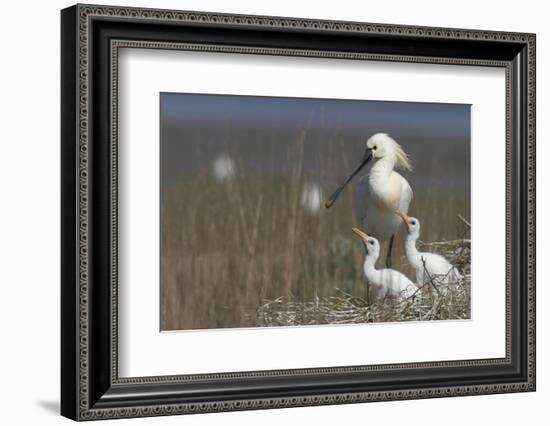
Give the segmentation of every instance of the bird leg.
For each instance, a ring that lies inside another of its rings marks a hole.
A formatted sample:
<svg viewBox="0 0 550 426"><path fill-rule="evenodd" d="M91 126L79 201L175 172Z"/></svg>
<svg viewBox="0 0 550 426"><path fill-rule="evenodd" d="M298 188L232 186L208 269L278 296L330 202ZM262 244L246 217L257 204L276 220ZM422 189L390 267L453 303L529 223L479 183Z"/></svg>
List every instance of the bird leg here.
<svg viewBox="0 0 550 426"><path fill-rule="evenodd" d="M394 240L394 236L393 234L390 238L389 243L388 250L386 258L386 266L387 268L391 268L392 266L391 254Z"/></svg>
<svg viewBox="0 0 550 426"><path fill-rule="evenodd" d="M370 290L371 292L370 283L367 281L369 280L366 280L367 288L366 298L367 306L369 306L373 303L371 301L371 297Z"/></svg>

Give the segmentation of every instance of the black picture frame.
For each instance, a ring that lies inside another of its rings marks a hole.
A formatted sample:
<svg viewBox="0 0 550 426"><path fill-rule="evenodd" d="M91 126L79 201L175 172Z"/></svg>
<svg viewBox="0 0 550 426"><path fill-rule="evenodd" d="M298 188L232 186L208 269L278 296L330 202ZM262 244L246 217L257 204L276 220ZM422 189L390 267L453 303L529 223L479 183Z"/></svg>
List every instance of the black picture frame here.
<svg viewBox="0 0 550 426"><path fill-rule="evenodd" d="M75 420L82 420L254 409L528 391L535 391L535 34L315 20L88 5L76 5L61 11L62 90L61 145L62 234L61 331L61 414ZM507 326L506 358L368 366L331 366L315 369L263 371L185 376L118 378L117 362L117 175L116 126L117 48L126 46L165 49L187 48L273 55L292 55L336 58L494 66L506 68L506 147L507 216L506 236Z"/></svg>

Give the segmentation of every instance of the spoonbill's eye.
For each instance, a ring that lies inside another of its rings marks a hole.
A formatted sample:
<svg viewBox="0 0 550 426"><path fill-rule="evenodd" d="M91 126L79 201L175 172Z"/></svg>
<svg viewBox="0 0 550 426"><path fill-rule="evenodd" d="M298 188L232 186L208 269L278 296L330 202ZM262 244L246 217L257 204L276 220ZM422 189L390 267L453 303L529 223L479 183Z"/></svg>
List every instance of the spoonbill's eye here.
<svg viewBox="0 0 550 426"><path fill-rule="evenodd" d="M416 221L415 220L411 220L410 224L411 222L411 225L416 225Z"/></svg>
<svg viewBox="0 0 550 426"><path fill-rule="evenodd" d="M374 245L374 241L370 240L368 243L371 245Z"/></svg>

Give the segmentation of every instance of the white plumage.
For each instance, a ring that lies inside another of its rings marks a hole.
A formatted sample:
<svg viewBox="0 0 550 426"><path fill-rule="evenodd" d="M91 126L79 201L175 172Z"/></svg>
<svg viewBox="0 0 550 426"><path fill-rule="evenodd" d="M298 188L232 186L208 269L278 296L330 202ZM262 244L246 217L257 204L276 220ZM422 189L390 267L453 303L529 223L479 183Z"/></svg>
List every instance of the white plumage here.
<svg viewBox="0 0 550 426"><path fill-rule="evenodd" d="M377 299L382 299L386 297L402 299L412 297L418 290L414 283L403 274L398 271L389 268L377 270L375 264L379 256L380 250L380 246L378 240L369 236L357 228L352 229L363 241L367 253L365 259L363 267L365 275L369 283L375 290Z"/></svg>
<svg viewBox="0 0 550 426"><path fill-rule="evenodd" d="M384 162L376 162L372 168L369 174L362 176L359 180L356 189L354 200L355 213L362 227L368 232L380 240L387 240L396 233L402 221L394 213L396 209L407 212L413 195L413 191L407 181L398 173L392 170L388 175L382 166Z"/></svg>
<svg viewBox="0 0 550 426"><path fill-rule="evenodd" d="M370 137L366 143L366 150L361 164L331 196L324 205L329 209L345 186L372 158L375 162L369 173L359 179L354 199L355 214L359 225L371 235L382 241L390 240L386 260L386 266L391 266L391 251L394 237L402 221L393 213L397 210L407 213L413 196L413 192L407 180L400 174L393 169L398 167L412 172L412 167L408 156L397 142L386 133L379 133Z"/></svg>
<svg viewBox="0 0 550 426"><path fill-rule="evenodd" d="M421 287L431 282L441 290L446 291L449 286L459 285L463 278L459 271L446 259L442 256L434 253L419 252L415 245L420 235L420 221L416 218L410 217L398 210L397 214L407 226L407 235L405 245L405 250L408 262L415 269L417 285Z"/></svg>

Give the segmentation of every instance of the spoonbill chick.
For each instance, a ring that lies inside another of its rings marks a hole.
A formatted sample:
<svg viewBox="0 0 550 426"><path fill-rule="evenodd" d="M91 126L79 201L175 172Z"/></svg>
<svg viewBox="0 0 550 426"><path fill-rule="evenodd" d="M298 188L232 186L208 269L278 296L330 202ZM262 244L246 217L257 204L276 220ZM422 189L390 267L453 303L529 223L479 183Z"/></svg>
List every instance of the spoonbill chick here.
<svg viewBox="0 0 550 426"><path fill-rule="evenodd" d="M386 297L397 298L407 298L413 296L418 289L407 277L398 271L389 268L378 270L374 267L379 256L380 250L380 246L378 240L369 236L357 228L352 228L353 232L361 238L365 247L366 255L363 267L365 275L368 281L375 289L377 299L382 299Z"/></svg>
<svg viewBox="0 0 550 426"><path fill-rule="evenodd" d="M345 187L372 159L374 163L369 173L359 179L354 199L356 219L367 232L381 241L389 241L385 263L388 268L392 265L391 255L394 238L402 221L394 215L395 209L407 213L414 192L405 178L393 169L397 167L412 172L412 167L409 157L398 143L386 133L376 133L367 140L364 154L360 164L326 201L325 207L330 208L336 200Z"/></svg>
<svg viewBox="0 0 550 426"><path fill-rule="evenodd" d="M416 218L407 216L405 213L398 211L395 213L400 216L403 222L406 224L408 233L406 238L405 249L407 259L411 266L415 269L417 285L421 287L426 284L431 280L434 285L441 285L447 288L451 285L456 285L461 283L463 277L453 265L442 256L434 253L423 252L419 252L416 247L416 242L420 235L420 221Z"/></svg>

